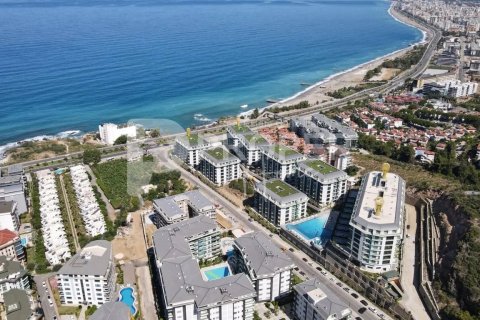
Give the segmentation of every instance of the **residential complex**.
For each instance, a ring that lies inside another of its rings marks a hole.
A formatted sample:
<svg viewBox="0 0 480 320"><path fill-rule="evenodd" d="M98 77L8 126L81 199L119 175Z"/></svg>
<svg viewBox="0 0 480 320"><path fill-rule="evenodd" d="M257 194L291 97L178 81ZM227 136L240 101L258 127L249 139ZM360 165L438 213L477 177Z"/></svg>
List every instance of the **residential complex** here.
<svg viewBox="0 0 480 320"><path fill-rule="evenodd" d="M236 273L244 273L248 274L253 283L257 293L257 301L273 301L288 295L291 291L291 279L292 271L295 266L290 258L275 245L270 238L263 233L259 232L246 234L235 240L234 245L234 255L235 259L233 264Z"/></svg>
<svg viewBox="0 0 480 320"><path fill-rule="evenodd" d="M84 165L78 165L70 168L70 172L76 195L77 203L87 232L89 236L96 236L106 232L106 226L104 218L97 201Z"/></svg>
<svg viewBox="0 0 480 320"><path fill-rule="evenodd" d="M396 174L388 173L388 166L384 165L383 172L373 171L364 176L354 207L350 223L352 230L352 236L350 248L352 256L360 263L360 267L369 272L382 273L387 271L396 270L399 264L399 252L403 237L405 201L405 181Z"/></svg>
<svg viewBox="0 0 480 320"><path fill-rule="evenodd" d="M36 173L38 180L38 186L40 205L40 212L42 224L42 235L46 250L45 254L46 258L51 265L57 265L67 260L71 255L67 238L62 220L62 216L59 205L59 200L57 192L56 184L54 175L52 171L47 168Z"/></svg>
<svg viewBox="0 0 480 320"><path fill-rule="evenodd" d="M319 113L313 115L311 119L314 124L321 128L327 129L330 133L334 134L336 139L336 144L343 146L347 148L352 148L356 147L358 140L358 135L355 130L336 121L327 117L323 114Z"/></svg>
<svg viewBox="0 0 480 320"><path fill-rule="evenodd" d="M0 228L5 229L7 229L11 231L17 231L19 228L19 221L17 211L17 203L13 201L0 201Z"/></svg>
<svg viewBox="0 0 480 320"><path fill-rule="evenodd" d="M11 289L3 294L3 301L5 309L6 320L31 320L38 319L38 317L34 315L33 310L35 303L25 290L19 289Z"/></svg>
<svg viewBox="0 0 480 320"><path fill-rule="evenodd" d="M256 165L261 163L262 154L261 152L261 148L269 145L268 141L260 135L255 133L250 132L245 134L239 135L238 144L238 150L240 154L241 159L249 166Z"/></svg>
<svg viewBox="0 0 480 320"><path fill-rule="evenodd" d="M99 125L99 129L100 137L102 142L108 145L113 145L118 138L122 136L126 136L129 138L136 138L137 133L137 129L136 125L131 125L127 124L123 125L118 125L111 123L106 123Z"/></svg>
<svg viewBox="0 0 480 320"><path fill-rule="evenodd" d="M261 148L262 156L262 171L264 175L267 179L272 178L277 178L284 180L292 178L295 173L298 163L305 160L305 156L287 147L276 144L274 145Z"/></svg>
<svg viewBox="0 0 480 320"><path fill-rule="evenodd" d="M254 205L255 210L275 226L280 226L292 221L306 217L307 213L308 196L290 185L279 179L272 179L255 184Z"/></svg>
<svg viewBox="0 0 480 320"><path fill-rule="evenodd" d="M188 165L192 167L197 167L200 163L200 152L209 148L210 148L210 144L205 140L198 134L192 134L188 133L187 135L177 137L175 143L173 153L176 156Z"/></svg>
<svg viewBox="0 0 480 320"><path fill-rule="evenodd" d="M300 191L304 193L317 204L322 205L328 205L333 203L345 194L347 190L347 183L348 175L343 171L338 170L334 167L320 160L309 159L299 164L296 175L295 185Z"/></svg>
<svg viewBox="0 0 480 320"><path fill-rule="evenodd" d="M194 216L203 215L213 219L215 219L215 205L198 190L192 190L181 194L169 196L164 198L153 200L153 206L155 211L159 216L161 221L161 225L166 225L182 221Z"/></svg>
<svg viewBox="0 0 480 320"><path fill-rule="evenodd" d="M154 250L161 294L160 301L163 318L168 320L179 319L192 320L215 319L231 320L252 319L256 293L249 278L244 274L233 275L213 280L204 279L197 259L208 259L216 256L220 253L219 232L214 221L203 215L158 229L153 236Z"/></svg>
<svg viewBox="0 0 480 320"><path fill-rule="evenodd" d="M449 79L444 81L438 82L433 82L425 83L422 88L424 93L437 92L442 95L447 96L454 98L458 98L471 96L478 92L478 83L474 82L463 82L459 80L453 79Z"/></svg>
<svg viewBox="0 0 480 320"><path fill-rule="evenodd" d="M16 260L17 261L21 261L25 260L25 251L22 245L21 240L19 236L16 232L11 231L7 229L2 229L0 232L0 256L5 256L10 259Z"/></svg>
<svg viewBox="0 0 480 320"><path fill-rule="evenodd" d="M8 259L4 256L0 256L0 299L4 293L12 289L21 289L25 290L30 289L29 278L27 272L21 264L17 261L13 261Z"/></svg>
<svg viewBox="0 0 480 320"><path fill-rule="evenodd" d="M235 156L223 147L219 147L205 150L200 154L201 159L200 163L199 170L203 175L216 185L223 185L233 180L239 179L242 175L240 167L240 159Z"/></svg>
<svg viewBox="0 0 480 320"><path fill-rule="evenodd" d="M56 276L60 295L61 304L68 305L72 305L89 304L99 306L111 300L114 294L116 280L115 269L112 253L112 248L110 242L103 240L96 240L91 242L75 255L61 267Z"/></svg>
<svg viewBox="0 0 480 320"><path fill-rule="evenodd" d="M230 149L234 149L240 146L240 137L245 134L251 134L253 133L250 128L244 125L237 122L237 124L230 126L227 127L227 145Z"/></svg>
<svg viewBox="0 0 480 320"><path fill-rule="evenodd" d="M325 292L320 289L320 279L313 278L308 280L293 287L294 293L294 300L292 304L292 309L295 320L348 320L353 319L351 309L342 302L344 301L335 301L329 298Z"/></svg>

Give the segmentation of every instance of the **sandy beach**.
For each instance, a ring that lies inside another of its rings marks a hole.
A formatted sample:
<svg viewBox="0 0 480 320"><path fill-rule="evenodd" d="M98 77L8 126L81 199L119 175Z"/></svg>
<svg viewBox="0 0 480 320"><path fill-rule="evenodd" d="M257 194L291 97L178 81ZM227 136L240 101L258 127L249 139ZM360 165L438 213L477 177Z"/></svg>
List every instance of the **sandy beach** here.
<svg viewBox="0 0 480 320"><path fill-rule="evenodd" d="M412 49L413 45L409 47L396 51L345 71L338 73L311 86L293 96L274 104L269 105L262 109L263 110L274 107L281 106L293 105L303 101L307 101L312 105L318 105L324 102L335 100L335 99L325 94L345 87L356 86L363 82L365 74L370 70L378 66L387 60L392 60L403 55ZM398 13L390 7L389 11L390 15L396 20L400 22L411 26L421 30L424 34L423 38L418 44L428 42L431 36L428 30L414 21ZM373 80L388 80L397 74L394 70L384 70L382 72L383 79L377 77ZM247 114L252 111L244 113Z"/></svg>

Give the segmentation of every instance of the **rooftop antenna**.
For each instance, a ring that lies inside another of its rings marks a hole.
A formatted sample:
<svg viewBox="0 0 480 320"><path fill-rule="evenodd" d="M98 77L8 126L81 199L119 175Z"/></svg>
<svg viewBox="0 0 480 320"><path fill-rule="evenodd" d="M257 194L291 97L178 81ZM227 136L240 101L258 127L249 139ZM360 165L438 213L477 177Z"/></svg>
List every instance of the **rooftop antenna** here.
<svg viewBox="0 0 480 320"><path fill-rule="evenodd" d="M383 163L382 166L382 174L383 172L382 178L385 179L387 178L387 175L390 169L390 167L389 163Z"/></svg>

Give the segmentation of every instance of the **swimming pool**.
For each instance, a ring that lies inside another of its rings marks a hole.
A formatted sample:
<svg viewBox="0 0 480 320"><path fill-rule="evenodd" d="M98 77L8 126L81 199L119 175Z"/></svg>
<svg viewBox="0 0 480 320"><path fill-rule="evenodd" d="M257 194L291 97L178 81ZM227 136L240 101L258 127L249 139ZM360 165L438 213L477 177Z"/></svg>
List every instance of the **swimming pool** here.
<svg viewBox="0 0 480 320"><path fill-rule="evenodd" d="M119 301L122 302L127 305L130 309L131 314L132 316L136 314L136 309L134 305L135 301L135 298L133 293L134 289L130 287L126 287L126 288L121 289L119 293Z"/></svg>
<svg viewBox="0 0 480 320"><path fill-rule="evenodd" d="M220 279L226 277L230 275L230 271L228 267L229 266L222 266L214 268L211 269L203 270L203 272L208 281L213 280Z"/></svg>
<svg viewBox="0 0 480 320"><path fill-rule="evenodd" d="M322 245L326 243L331 238L333 229L326 226L329 218L328 214L317 216L312 218L298 223L292 223L287 225L287 230L293 230L300 234L304 238L308 241L312 241L316 244Z"/></svg>

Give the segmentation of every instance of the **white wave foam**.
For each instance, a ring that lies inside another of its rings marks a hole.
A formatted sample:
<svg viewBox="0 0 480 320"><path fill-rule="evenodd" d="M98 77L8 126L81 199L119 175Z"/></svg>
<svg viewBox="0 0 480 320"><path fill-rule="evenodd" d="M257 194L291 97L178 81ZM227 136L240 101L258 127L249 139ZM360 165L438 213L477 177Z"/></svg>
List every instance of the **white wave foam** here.
<svg viewBox="0 0 480 320"><path fill-rule="evenodd" d="M213 120L207 117L200 113L196 113L198 114L194 114L194 120L202 122L212 122Z"/></svg>

